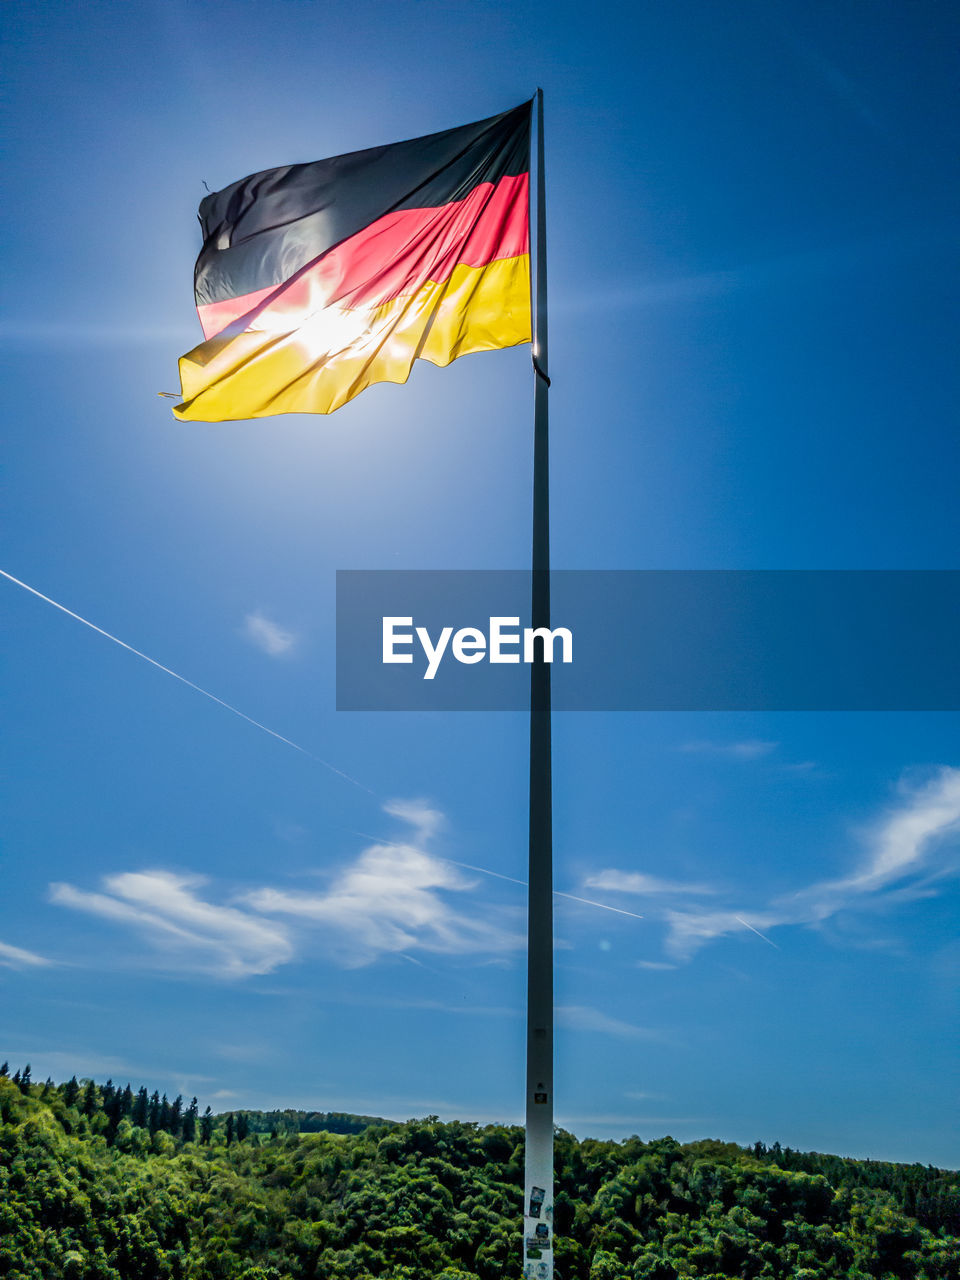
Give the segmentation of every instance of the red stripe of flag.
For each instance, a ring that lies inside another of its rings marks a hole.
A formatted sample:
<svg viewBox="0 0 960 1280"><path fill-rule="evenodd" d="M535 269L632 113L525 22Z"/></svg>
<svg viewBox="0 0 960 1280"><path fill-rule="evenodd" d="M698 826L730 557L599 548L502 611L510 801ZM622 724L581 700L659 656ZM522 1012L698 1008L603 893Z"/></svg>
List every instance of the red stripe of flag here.
<svg viewBox="0 0 960 1280"><path fill-rule="evenodd" d="M417 290L429 281L446 281L458 264L480 268L495 260L516 257L529 252L528 173L477 185L464 200L433 208L400 210L383 216L300 270L291 280L230 299L197 306L206 339L222 331L230 323L260 307L278 315L290 314L292 326L299 318L335 301L346 307L376 306Z"/></svg>

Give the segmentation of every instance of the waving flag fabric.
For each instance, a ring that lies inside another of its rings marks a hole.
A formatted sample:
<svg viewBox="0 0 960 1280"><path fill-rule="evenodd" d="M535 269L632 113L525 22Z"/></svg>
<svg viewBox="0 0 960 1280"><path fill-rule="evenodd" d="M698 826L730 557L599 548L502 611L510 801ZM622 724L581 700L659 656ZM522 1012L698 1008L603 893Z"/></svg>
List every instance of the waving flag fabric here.
<svg viewBox="0 0 960 1280"><path fill-rule="evenodd" d="M204 241L195 272L195 293L205 341L179 360L183 402L172 410L179 419L217 421L296 412L330 413L375 382L405 382L417 357L443 367L462 354L516 345L531 340L529 265L529 102L501 115L433 135L306 164L288 166L257 173L205 198L199 207Z"/></svg>

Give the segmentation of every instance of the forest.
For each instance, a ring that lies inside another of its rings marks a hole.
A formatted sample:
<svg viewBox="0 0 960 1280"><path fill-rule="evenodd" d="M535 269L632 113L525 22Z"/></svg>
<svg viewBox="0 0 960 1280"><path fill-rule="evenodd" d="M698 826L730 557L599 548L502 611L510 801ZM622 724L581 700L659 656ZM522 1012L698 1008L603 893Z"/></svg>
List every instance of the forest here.
<svg viewBox="0 0 960 1280"><path fill-rule="evenodd" d="M29 1068L0 1069L0 1276L21 1280L323 1280L500 1280L519 1276L523 1133L518 1127L440 1121L432 1116L404 1123L326 1112L201 1112L196 1100L87 1080L33 1082ZM580 1140L560 1129L556 1141L557 1280L666 1280L735 1277L955 1280L960 1274L960 1178L956 1172L792 1150L759 1142L749 1148L710 1139L681 1145L673 1139Z"/></svg>

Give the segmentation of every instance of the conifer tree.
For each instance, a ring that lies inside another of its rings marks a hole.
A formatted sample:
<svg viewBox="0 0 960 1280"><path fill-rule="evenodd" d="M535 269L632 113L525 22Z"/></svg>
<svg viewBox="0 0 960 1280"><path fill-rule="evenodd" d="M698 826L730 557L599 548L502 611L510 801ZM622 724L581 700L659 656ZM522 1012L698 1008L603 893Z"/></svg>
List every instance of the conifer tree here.
<svg viewBox="0 0 960 1280"><path fill-rule="evenodd" d="M146 1088L142 1086L139 1089L132 1107L131 1118L133 1125L142 1128L147 1128L149 1119L149 1096Z"/></svg>
<svg viewBox="0 0 960 1280"><path fill-rule="evenodd" d="M196 1135L198 1112L198 1101L195 1095L184 1113L182 1127L182 1136L185 1143L195 1141Z"/></svg>
<svg viewBox="0 0 960 1280"><path fill-rule="evenodd" d="M76 1075L73 1075L63 1088L63 1100L66 1106L71 1107L76 1103L80 1091Z"/></svg>
<svg viewBox="0 0 960 1280"><path fill-rule="evenodd" d="M83 1092L81 1104L81 1113L90 1118L95 1113L98 1108L98 1095L97 1088L93 1079L89 1079L86 1084Z"/></svg>
<svg viewBox="0 0 960 1280"><path fill-rule="evenodd" d="M17 1083L22 1094L29 1095L31 1083L31 1067L29 1062L24 1068Z"/></svg>
<svg viewBox="0 0 960 1280"><path fill-rule="evenodd" d="M200 1121L200 1140L201 1144L206 1145L210 1143L212 1137L214 1121L211 1107L208 1105Z"/></svg>
<svg viewBox="0 0 960 1280"><path fill-rule="evenodd" d="M231 1145L234 1139L235 1129L235 1122L233 1113L229 1113L226 1122L226 1143L228 1147Z"/></svg>

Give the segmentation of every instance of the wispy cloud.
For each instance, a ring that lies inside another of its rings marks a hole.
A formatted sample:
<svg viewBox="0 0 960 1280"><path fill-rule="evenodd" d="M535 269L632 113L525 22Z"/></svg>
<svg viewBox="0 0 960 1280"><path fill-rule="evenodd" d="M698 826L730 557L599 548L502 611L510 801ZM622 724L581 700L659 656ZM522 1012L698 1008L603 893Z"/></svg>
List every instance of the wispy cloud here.
<svg viewBox="0 0 960 1280"><path fill-rule="evenodd" d="M725 742L702 740L690 741L680 745L679 750L688 753L703 753L735 760L749 761L767 757L777 750L779 743L774 741L750 739L741 741Z"/></svg>
<svg viewBox="0 0 960 1280"><path fill-rule="evenodd" d="M445 815L424 799L394 799L382 805L385 812L411 825L414 829L418 841L425 842L438 833L445 826Z"/></svg>
<svg viewBox="0 0 960 1280"><path fill-rule="evenodd" d="M245 910L205 900L198 892L207 883L204 877L156 870L120 873L102 879L102 892L88 892L62 882L50 885L50 900L55 904L91 914L106 920L131 927L160 953L167 967L195 969L226 977L244 977L272 972L292 957L293 949L288 930L282 924L262 919Z"/></svg>
<svg viewBox="0 0 960 1280"><path fill-rule="evenodd" d="M584 887L616 891L639 895L688 895L701 896L715 894L718 890L706 884L663 879L638 872L626 872L609 869L585 878Z"/></svg>
<svg viewBox="0 0 960 1280"><path fill-rule="evenodd" d="M195 329L188 325L145 325L134 317L126 323L97 323L81 317L73 321L39 321L32 318L12 319L0 322L0 335L5 345L54 345L68 347L117 347L150 346L159 341L183 342L187 340L196 341Z"/></svg>
<svg viewBox="0 0 960 1280"><path fill-rule="evenodd" d="M243 633L253 645L269 656L277 658L289 655L296 646L298 638L295 633L282 627L259 611L245 615Z"/></svg>
<svg viewBox="0 0 960 1280"><path fill-rule="evenodd" d="M865 895L872 895L898 884L904 889L927 889L923 884L907 882L928 867L934 853L960 832L960 768L942 767L922 786L903 780L899 788L899 802L888 809L880 819L863 833L866 851L857 870L847 877L820 882L778 901L787 910L793 909L815 921L825 919Z"/></svg>
<svg viewBox="0 0 960 1280"><path fill-rule="evenodd" d="M703 909L666 905L661 915L667 926L666 952L673 961L685 961L710 941L737 934L752 933L774 948L778 945L768 936L771 931L786 926L818 927L841 913L889 908L902 901L937 895L937 881L958 871L957 838L960 834L960 769L944 766L920 782L907 778L901 782L895 803L859 834L864 852L855 869L848 875L820 881L769 901L759 909L745 909L741 906ZM642 874L607 870L587 880L587 885L625 892L655 892ZM663 886L663 896L681 895L692 887L653 881ZM652 967L653 961L640 961L642 967ZM695 886L697 892L705 892L706 886Z"/></svg>
<svg viewBox="0 0 960 1280"><path fill-rule="evenodd" d="M290 844L297 844L302 843L309 831L303 824L290 820L279 819L274 822L274 831L278 839Z"/></svg>
<svg viewBox="0 0 960 1280"><path fill-rule="evenodd" d="M564 1112L558 1112L557 1123L564 1127L569 1127L583 1134L587 1127L622 1129L640 1125L648 1128L652 1126L687 1125L711 1123L712 1119L708 1117L685 1116L641 1115L632 1112L570 1115Z"/></svg>
<svg viewBox="0 0 960 1280"><path fill-rule="evenodd" d="M721 937L747 931L758 933L785 922L772 913L763 914L731 911L704 912L669 910L664 915L669 929L666 944L667 953L677 960L687 960L699 949L708 942Z"/></svg>
<svg viewBox="0 0 960 1280"><path fill-rule="evenodd" d="M179 1093L188 1096L200 1086L213 1080L210 1076L187 1072L153 1061L147 1066L118 1056L106 1054L75 1044L66 1049L51 1049L35 1043L25 1046L21 1043L5 1046L0 1058L15 1062L31 1064L34 1080L49 1076L56 1080L64 1080L75 1074L78 1079L93 1078L102 1081L112 1077L113 1081L152 1082L159 1088L165 1088L173 1094Z"/></svg>
<svg viewBox="0 0 960 1280"><path fill-rule="evenodd" d="M391 953L416 962L415 951L498 959L522 947L523 934L506 926L469 896L479 883L451 862L432 855L422 846L445 823L442 813L424 801L392 801L385 810L414 827L408 843L373 843L334 875L327 891L293 891L288 885L264 885L225 902L217 900L205 877L158 869L105 876L97 892L62 883L51 884L48 896L53 903L126 927L150 946L158 967L235 978L268 974L318 944L336 963L355 967ZM30 954L7 948L11 958L23 962Z"/></svg>
<svg viewBox="0 0 960 1280"><path fill-rule="evenodd" d="M506 929L479 913L467 913L455 907L448 896L474 890L477 881L466 877L454 863L433 856L420 846L442 825L442 814L420 801L392 801L385 809L413 825L415 843L375 843L364 850L354 863L340 872L325 893L296 894L285 889L264 888L247 895L246 902L260 913L284 915L321 926L334 952L351 965L368 963L384 953L405 953L417 950L449 954L506 953L523 946L523 935Z"/></svg>
<svg viewBox="0 0 960 1280"><path fill-rule="evenodd" d="M449 895L462 895L476 888L477 880L464 876L458 865L429 853L423 846L446 824L444 814L423 799L394 799L383 806L386 812L414 828L409 842L374 842L350 865L337 874L326 893L296 894L288 890L262 889L248 895L247 902L260 912L282 915L322 927L325 941L336 958L350 966L368 963L385 954L402 954L419 951L447 954L501 956L523 947L523 934L505 928L481 911L467 912L455 906Z"/></svg>
<svg viewBox="0 0 960 1280"><path fill-rule="evenodd" d="M20 969L51 966L52 961L31 951L13 945L0 942L0 967Z"/></svg>
<svg viewBox="0 0 960 1280"><path fill-rule="evenodd" d="M619 310L658 310L710 298L724 297L747 291L788 289L797 282L828 279L835 282L848 274L874 269L878 261L886 266L912 252L917 244L933 240L947 243L947 229L944 223L932 222L903 231L885 232L781 256L750 261L689 276L659 277L641 275L596 281L565 293L559 293L553 309L570 315L597 312L610 313Z"/></svg>
<svg viewBox="0 0 960 1280"><path fill-rule="evenodd" d="M233 1063L262 1065L280 1057L280 1047L274 1042L269 1042L263 1039L234 1043L217 1039L208 1046L216 1056Z"/></svg>
<svg viewBox="0 0 960 1280"><path fill-rule="evenodd" d="M130 653L253 726L311 759L358 788L369 792L369 788L357 780L318 756L205 689L131 645L4 570L0 568L0 577L12 583L126 651Z"/></svg>
<svg viewBox="0 0 960 1280"><path fill-rule="evenodd" d="M628 1039L661 1040L665 1037L661 1030L643 1027L614 1018L591 1006L557 1006L555 1012L557 1025L565 1029L577 1031L598 1032Z"/></svg>
<svg viewBox="0 0 960 1280"><path fill-rule="evenodd" d="M786 39L807 71L811 69L819 75L835 96L851 110L869 128L878 132L890 132L879 117L862 86L825 55L822 50L796 32L783 29Z"/></svg>
<svg viewBox="0 0 960 1280"><path fill-rule="evenodd" d="M521 1006L490 1006L469 1004L465 999L461 1002L423 999L421 1000L388 1000L376 1002L377 1007L396 1009L398 1008L414 1010L436 1011L448 1014L513 1019L525 1016Z"/></svg>

